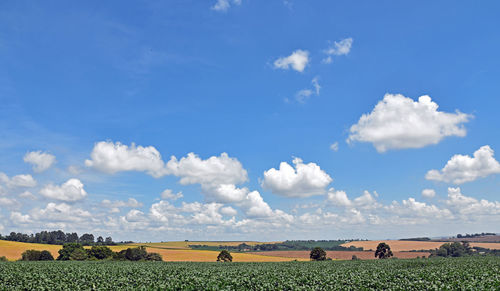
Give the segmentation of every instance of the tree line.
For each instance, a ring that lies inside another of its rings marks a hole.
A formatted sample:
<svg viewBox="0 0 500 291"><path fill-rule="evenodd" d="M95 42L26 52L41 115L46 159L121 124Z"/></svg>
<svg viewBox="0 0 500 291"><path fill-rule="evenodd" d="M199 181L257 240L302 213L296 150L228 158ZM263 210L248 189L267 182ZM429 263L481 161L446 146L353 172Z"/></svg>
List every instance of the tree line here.
<svg viewBox="0 0 500 291"><path fill-rule="evenodd" d="M104 238L100 236L95 239L94 235L86 233L80 236L76 232L70 233L65 233L60 230L55 231L42 231L38 233L28 235L28 234L12 232L9 235L5 236L0 235L0 239L3 240L31 243L38 243L45 244L62 245L66 243L79 243L83 245L116 245L116 244L111 237Z"/></svg>
<svg viewBox="0 0 500 291"><path fill-rule="evenodd" d="M113 252L109 247L101 245L95 245L90 248L85 249L81 243L67 243L58 251L59 255L56 260L63 261L71 260L76 261L83 261L88 260L93 261L97 260L138 261L163 261L162 257L160 254L152 252L147 252L145 247L141 246L122 250L118 252ZM21 261L52 261L55 259L50 252L46 250L39 251L37 250L27 250L22 253Z"/></svg>
<svg viewBox="0 0 500 291"><path fill-rule="evenodd" d="M235 246L221 245L217 246L199 245L190 245L188 246L194 249L207 250L228 250L240 252L255 251L271 251L284 250L288 251L295 250L309 250L315 247L319 247L325 250L336 251L363 251L363 248L357 248L353 246L348 247L344 247L340 245L348 241L342 240L321 240L317 241L313 240L298 240L288 241L289 240L279 243L275 243L251 245L244 243Z"/></svg>

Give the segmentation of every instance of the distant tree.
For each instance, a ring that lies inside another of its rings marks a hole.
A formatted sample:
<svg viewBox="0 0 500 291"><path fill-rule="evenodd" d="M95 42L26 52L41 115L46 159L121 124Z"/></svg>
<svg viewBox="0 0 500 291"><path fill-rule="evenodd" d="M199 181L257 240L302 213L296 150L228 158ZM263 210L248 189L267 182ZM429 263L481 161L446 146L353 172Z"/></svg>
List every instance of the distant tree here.
<svg viewBox="0 0 500 291"><path fill-rule="evenodd" d="M39 261L40 259L41 251L35 250L25 250L21 255L21 260L24 261Z"/></svg>
<svg viewBox="0 0 500 291"><path fill-rule="evenodd" d="M359 260L359 258L355 255L353 255L352 258L352 260Z"/></svg>
<svg viewBox="0 0 500 291"><path fill-rule="evenodd" d="M101 236L98 237L96 242L98 243L96 244L102 245L104 242L104 238Z"/></svg>
<svg viewBox="0 0 500 291"><path fill-rule="evenodd" d="M75 243L78 242L79 238L78 234L76 233L67 233L66 236L66 242L71 243L71 242Z"/></svg>
<svg viewBox="0 0 500 291"><path fill-rule="evenodd" d="M145 260L147 256L147 252L144 246L140 246L136 248L128 248L125 252L125 257L127 260L134 261Z"/></svg>
<svg viewBox="0 0 500 291"><path fill-rule="evenodd" d="M106 245L112 245L113 243L113 241L111 237L106 237L105 242Z"/></svg>
<svg viewBox="0 0 500 291"><path fill-rule="evenodd" d="M153 253L147 253L146 258L147 261L163 261L163 259L161 255L157 253L151 252Z"/></svg>
<svg viewBox="0 0 500 291"><path fill-rule="evenodd" d="M63 245L62 249L61 249L58 251L59 255L57 259L58 260L69 260L72 258L70 258L72 254L75 250L80 249L84 251L82 244L78 243L67 243Z"/></svg>
<svg viewBox="0 0 500 291"><path fill-rule="evenodd" d="M312 249L310 253L310 259L314 261L322 261L326 260L326 253L323 249L319 247L316 247Z"/></svg>
<svg viewBox="0 0 500 291"><path fill-rule="evenodd" d="M41 251L39 259L41 261L53 261L54 259L54 258L50 252L46 250L42 250L44 251Z"/></svg>
<svg viewBox="0 0 500 291"><path fill-rule="evenodd" d="M89 257L98 259L99 260L100 260L112 257L113 256L113 252L109 247L105 246L92 246L92 247L89 251Z"/></svg>
<svg viewBox="0 0 500 291"><path fill-rule="evenodd" d="M87 245L89 244L93 244L94 242L94 238L93 234L83 234L80 238L80 242Z"/></svg>
<svg viewBox="0 0 500 291"><path fill-rule="evenodd" d="M446 243L442 245L436 250L431 253L431 256L452 257L459 257L472 254L472 249L469 244L468 242L464 242L460 243L458 242L454 242L452 243Z"/></svg>
<svg viewBox="0 0 500 291"><path fill-rule="evenodd" d="M69 258L70 260L79 261L83 261L87 259L88 259L88 253L85 249L81 248L76 248L71 254Z"/></svg>
<svg viewBox="0 0 500 291"><path fill-rule="evenodd" d="M5 262L9 260L5 257L5 256L1 256L0 258L0 262Z"/></svg>
<svg viewBox="0 0 500 291"><path fill-rule="evenodd" d="M217 257L217 262L232 262L233 257L232 256L227 250L222 250Z"/></svg>
<svg viewBox="0 0 500 291"><path fill-rule="evenodd" d="M380 242L375 253L375 257L381 259L385 259L393 256L393 254L390 248L386 243L382 242L381 244Z"/></svg>

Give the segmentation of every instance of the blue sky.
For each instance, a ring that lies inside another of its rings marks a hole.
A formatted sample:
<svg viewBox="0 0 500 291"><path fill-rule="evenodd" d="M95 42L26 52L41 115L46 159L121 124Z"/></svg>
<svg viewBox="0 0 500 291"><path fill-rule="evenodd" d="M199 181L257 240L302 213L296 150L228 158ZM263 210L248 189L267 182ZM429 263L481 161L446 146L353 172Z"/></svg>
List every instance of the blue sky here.
<svg viewBox="0 0 500 291"><path fill-rule="evenodd" d="M54 229L102 234L125 240L223 239L251 239L255 240L363 238L451 235L460 232L498 232L500 169L495 153L500 143L499 125L500 51L498 4L494 1L423 1L414 4L397 1L289 1L209 0L205 1L164 1L67 3L63 1L3 1L0 6L0 233Z"/></svg>

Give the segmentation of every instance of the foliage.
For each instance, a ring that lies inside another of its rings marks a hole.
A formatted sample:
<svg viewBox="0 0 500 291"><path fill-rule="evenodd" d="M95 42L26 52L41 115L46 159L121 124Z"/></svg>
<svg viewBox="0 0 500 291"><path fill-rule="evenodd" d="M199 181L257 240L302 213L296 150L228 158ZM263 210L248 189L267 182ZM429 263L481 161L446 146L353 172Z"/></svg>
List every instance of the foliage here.
<svg viewBox="0 0 500 291"><path fill-rule="evenodd" d="M75 261L83 261L89 259L88 252L82 248L76 248L70 255L69 259Z"/></svg>
<svg viewBox="0 0 500 291"><path fill-rule="evenodd" d="M315 247L315 248L311 250L310 255L310 259L314 261L322 261L326 260L326 253L323 249L319 247Z"/></svg>
<svg viewBox="0 0 500 291"><path fill-rule="evenodd" d="M221 264L217 263L198 263L116 262L112 261L86 262L20 262L0 263L0 290L131 290L135 289L148 290L498 290L500 286L500 258L491 256L487 257L473 257L400 260L375 260L316 262L246 263Z"/></svg>
<svg viewBox="0 0 500 291"><path fill-rule="evenodd" d="M77 233L65 233L60 230L55 231L41 231L41 232L29 235L27 234L12 232L6 236L1 236L0 234L0 239L11 241L48 244L62 245L66 243L77 243L79 242L85 245L90 245L94 244L94 236L91 234L85 234L79 237ZM111 245L115 245L111 237L107 237L106 240L102 240L99 244Z"/></svg>
<svg viewBox="0 0 500 291"><path fill-rule="evenodd" d="M0 258L0 262L5 262L9 260L5 257L5 256L1 256Z"/></svg>
<svg viewBox="0 0 500 291"><path fill-rule="evenodd" d="M147 253L146 260L149 261L163 261L162 256L158 253L150 252L152 253Z"/></svg>
<svg viewBox="0 0 500 291"><path fill-rule="evenodd" d="M105 246L92 246L88 253L89 257L98 259L99 260L100 260L112 257L113 256L113 252L109 247Z"/></svg>
<svg viewBox="0 0 500 291"><path fill-rule="evenodd" d="M58 251L59 255L57 259L58 260L70 260L70 258L72 254L75 250L80 249L84 251L83 246L79 243L67 243L63 245L62 249L61 249Z"/></svg>
<svg viewBox="0 0 500 291"><path fill-rule="evenodd" d="M232 262L233 257L232 256L227 250L222 250L217 257L217 262L221 262L219 261L226 262Z"/></svg>
<svg viewBox="0 0 500 291"><path fill-rule="evenodd" d="M383 242L378 245L374 256L380 259L385 259L393 256L393 254L390 248L390 246Z"/></svg>
<svg viewBox="0 0 500 291"><path fill-rule="evenodd" d="M296 240L294 241L288 241L273 243L250 245L243 243L237 246L219 245L221 246L195 245L189 245L190 248L204 250L224 250L242 252L249 251L253 252L258 251L273 251L284 250L288 251L295 250L309 250L315 247L320 247L325 250L340 251L363 251L363 248L357 248L353 246L347 247L340 246L348 241L344 240Z"/></svg>
<svg viewBox="0 0 500 291"><path fill-rule="evenodd" d="M468 242L464 242L460 243L458 242L454 242L452 243L446 243L442 245L437 249L431 252L431 256L450 257L459 257L467 255L471 255L473 251Z"/></svg>
<svg viewBox="0 0 500 291"><path fill-rule="evenodd" d="M54 260L53 256L52 255L49 251L45 250L41 251L35 250L27 250L22 253L21 261L50 261Z"/></svg>
<svg viewBox="0 0 500 291"><path fill-rule="evenodd" d="M355 255L353 255L352 258L352 260L361 260Z"/></svg>
<svg viewBox="0 0 500 291"><path fill-rule="evenodd" d="M456 238L472 238L486 236L494 236L497 234L495 233L488 233L482 232L484 233L467 234L463 235L461 234L457 234Z"/></svg>

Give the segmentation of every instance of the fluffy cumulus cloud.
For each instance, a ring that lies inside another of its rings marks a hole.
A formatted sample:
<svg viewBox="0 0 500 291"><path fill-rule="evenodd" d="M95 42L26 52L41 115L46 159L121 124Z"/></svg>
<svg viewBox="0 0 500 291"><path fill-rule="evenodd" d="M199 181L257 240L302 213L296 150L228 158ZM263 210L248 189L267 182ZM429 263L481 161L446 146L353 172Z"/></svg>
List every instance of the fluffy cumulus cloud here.
<svg viewBox="0 0 500 291"><path fill-rule="evenodd" d="M36 180L30 175L28 174L23 174L14 176L10 178L4 173L0 172L0 182L4 184L9 188L30 187L35 187L37 184Z"/></svg>
<svg viewBox="0 0 500 291"><path fill-rule="evenodd" d="M116 213L120 212L120 208L125 208L123 207L132 208L142 207L144 205L133 198L130 198L126 201L117 200L113 201L106 199L101 202L101 206L107 208L109 208L111 213Z"/></svg>
<svg viewBox="0 0 500 291"><path fill-rule="evenodd" d="M435 190L433 189L423 189L421 193L423 197L428 198L434 198L436 194Z"/></svg>
<svg viewBox="0 0 500 291"><path fill-rule="evenodd" d="M109 141L102 141L95 144L91 154L91 159L85 160L85 165L107 173L113 174L118 172L127 171L138 171L145 172L156 178L161 177L167 174L165 167L165 164L158 150L152 146L142 147L144 146L136 146L133 142L130 146L124 145L119 142L114 143Z"/></svg>
<svg viewBox="0 0 500 291"><path fill-rule="evenodd" d="M11 222L17 225L22 224L26 224L31 223L33 222L30 216L30 215L27 214L23 215L22 213L13 211L15 212L11 212L10 218Z"/></svg>
<svg viewBox="0 0 500 291"><path fill-rule="evenodd" d="M347 140L349 143L357 141L364 142L369 142L373 144L378 152L384 152L392 149L421 148L433 144L437 144L444 138L450 136L464 137L466 133L463 123L468 122L471 116L460 112L450 113L439 111L437 103L433 102L429 96L422 96L416 101L399 94L386 94L383 99L375 107L371 113L362 115L357 124L352 125L350 129L350 134Z"/></svg>
<svg viewBox="0 0 500 291"><path fill-rule="evenodd" d="M72 222L87 222L92 221L93 216L89 211L79 208L73 206L65 203L58 204L53 202L47 204L45 208L41 209L34 209L31 213L31 217L35 220L39 221Z"/></svg>
<svg viewBox="0 0 500 291"><path fill-rule="evenodd" d="M237 5L241 5L242 1L243 0L232 0L234 1L226 0L217 0L217 2L210 8L213 10L221 12L225 12L230 8L232 4Z"/></svg>
<svg viewBox="0 0 500 291"><path fill-rule="evenodd" d="M87 195L86 191L84 190L84 186L82 182L78 179L72 178L67 181L61 185L48 184L39 191L41 195L47 198L61 201L72 202L83 200Z"/></svg>
<svg viewBox="0 0 500 291"><path fill-rule="evenodd" d="M274 66L275 68L284 69L289 69L290 67L295 70L302 73L309 62L309 53L308 51L300 50L300 49L295 51L290 55L286 57L279 58L274 62Z"/></svg>
<svg viewBox="0 0 500 291"><path fill-rule="evenodd" d="M353 40L352 38L347 38L339 41L339 42L335 41L328 49L324 50L324 53L328 56L322 60L323 62L328 64L332 62L333 61L332 56L338 56L345 55L349 54L350 51L352 46Z"/></svg>
<svg viewBox="0 0 500 291"><path fill-rule="evenodd" d="M288 197L307 197L326 193L325 188L332 182L332 178L320 168L317 164L313 163L304 164L300 158L294 158L292 166L285 162L281 162L279 169L272 168L264 172L264 178L262 182L262 187L271 191L276 194Z"/></svg>
<svg viewBox="0 0 500 291"><path fill-rule="evenodd" d="M161 194L161 198L163 199L172 200L174 201L183 197L183 196L182 192L175 193L170 189L165 189Z"/></svg>
<svg viewBox="0 0 500 291"><path fill-rule="evenodd" d="M202 159L194 153L189 153L186 157L182 157L179 161L176 157L172 156L166 166L169 173L170 173L181 178L180 183L184 185L193 184L200 184L203 186L212 186L222 184L238 184L248 181L247 172L236 158L229 157L227 153L223 153L219 156L213 156L205 160Z"/></svg>
<svg viewBox="0 0 500 291"><path fill-rule="evenodd" d="M468 182L494 174L500 173L500 164L494 157L494 151L486 144L473 153L473 157L457 154L452 157L441 171L437 170L430 170L426 175L426 179L430 180L448 182L456 184L460 184Z"/></svg>
<svg viewBox="0 0 500 291"><path fill-rule="evenodd" d="M455 188L450 187L448 190L448 199L446 200L446 204L457 213L468 218L465 219L475 219L482 215L500 215L500 202L496 201L490 201L483 199L479 200L475 198L463 195L459 187Z"/></svg>
<svg viewBox="0 0 500 291"><path fill-rule="evenodd" d="M28 152L24 157L24 162L31 164L32 164L33 168L33 170L37 173L43 172L50 168L55 162L56 160L55 156L41 151L34 151L32 152Z"/></svg>

